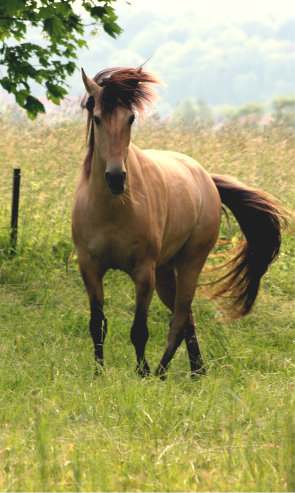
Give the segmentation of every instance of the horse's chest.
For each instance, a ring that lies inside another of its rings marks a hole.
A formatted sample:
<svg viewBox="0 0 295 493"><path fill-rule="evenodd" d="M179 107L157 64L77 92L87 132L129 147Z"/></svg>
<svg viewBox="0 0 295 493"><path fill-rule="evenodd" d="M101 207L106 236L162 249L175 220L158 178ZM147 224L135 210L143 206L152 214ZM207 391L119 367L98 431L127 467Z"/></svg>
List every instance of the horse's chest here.
<svg viewBox="0 0 295 493"><path fill-rule="evenodd" d="M132 271L137 262L138 257L141 256L139 242L139 241L135 233L131 238L130 231L124 231L124 228L114 230L112 227L98 229L88 240L87 245L88 254L97 262L104 266L106 268L116 268L128 271L126 272Z"/></svg>
<svg viewBox="0 0 295 493"><path fill-rule="evenodd" d="M74 212L74 237L76 238L76 245L83 249L91 258L101 265L102 269L117 268L125 271L131 273L136 266L144 261L147 256L155 255L159 247L159 240L153 229L149 228L149 216L144 208L138 208L133 205L128 207L126 205L123 210L120 206L107 207L103 204L96 205L86 202L82 212L82 207L80 207L78 217L75 214L76 208Z"/></svg>

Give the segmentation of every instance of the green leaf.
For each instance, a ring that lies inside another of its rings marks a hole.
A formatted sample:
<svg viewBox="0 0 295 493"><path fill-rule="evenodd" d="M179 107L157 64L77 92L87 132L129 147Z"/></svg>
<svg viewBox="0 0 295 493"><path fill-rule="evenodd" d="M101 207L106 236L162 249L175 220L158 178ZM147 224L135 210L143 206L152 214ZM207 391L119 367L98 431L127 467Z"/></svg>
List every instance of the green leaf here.
<svg viewBox="0 0 295 493"><path fill-rule="evenodd" d="M104 31L112 37L116 39L117 35L121 34L122 30L116 23L106 21L103 25L103 27Z"/></svg>
<svg viewBox="0 0 295 493"><path fill-rule="evenodd" d="M16 101L19 105L23 107L26 101L29 94L29 91L27 90L21 90L15 93L15 95Z"/></svg>
<svg viewBox="0 0 295 493"><path fill-rule="evenodd" d="M76 42L79 48L86 47L87 47L87 45L86 41L82 39L78 39Z"/></svg>
<svg viewBox="0 0 295 493"><path fill-rule="evenodd" d="M96 6L91 8L90 13L92 17L102 18L107 12L105 8L104 7Z"/></svg>
<svg viewBox="0 0 295 493"><path fill-rule="evenodd" d="M55 9L57 14L60 14L64 16L68 16L69 12L73 12L72 11L70 4L66 2L62 1L63 2L55 2Z"/></svg>
<svg viewBox="0 0 295 493"><path fill-rule="evenodd" d="M16 88L16 84L11 79L7 77L3 77L0 81L0 83L5 90L10 93L13 92Z"/></svg>
<svg viewBox="0 0 295 493"><path fill-rule="evenodd" d="M46 82L47 91L47 95L48 99L51 99L54 103L56 99L57 100L59 105L59 100L65 96L67 94L67 90L60 86L49 81Z"/></svg>
<svg viewBox="0 0 295 493"><path fill-rule="evenodd" d="M12 16L16 14L19 11L24 9L25 5L23 1L21 0L1 0L1 6L0 8L1 16L3 12L4 13L8 16Z"/></svg>
<svg viewBox="0 0 295 493"><path fill-rule="evenodd" d="M26 99L26 103L23 106L27 111L30 119L35 119L38 113L45 113L45 109L43 104L36 98L34 96L28 95Z"/></svg>
<svg viewBox="0 0 295 493"><path fill-rule="evenodd" d="M52 17L52 10L50 8L46 7L40 7L38 12L37 17L39 20L44 20L51 19Z"/></svg>

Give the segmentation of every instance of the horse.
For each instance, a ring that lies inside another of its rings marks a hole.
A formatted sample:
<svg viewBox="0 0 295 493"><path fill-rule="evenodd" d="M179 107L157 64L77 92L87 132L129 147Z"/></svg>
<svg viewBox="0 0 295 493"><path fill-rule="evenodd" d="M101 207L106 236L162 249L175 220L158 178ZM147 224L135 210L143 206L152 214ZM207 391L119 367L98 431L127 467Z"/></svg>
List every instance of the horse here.
<svg viewBox="0 0 295 493"><path fill-rule="evenodd" d="M245 316L250 310L257 296L261 278L279 253L281 238L281 214L276 199L262 191L251 188L228 176L208 173L197 161L181 153L159 150L141 150L130 141L132 122L155 97L155 85L161 83L155 75L140 68L118 67L102 70L91 80L82 69L82 77L86 91L82 106L88 110L87 129L87 152L77 185L72 208L72 233L82 277L88 294L90 307L90 332L93 340L96 376L103 365L103 348L107 330L107 321L104 312L103 278L108 269L118 269L128 274L135 284L136 306L130 337L135 349L138 375L144 377L150 374L150 368L145 356L145 348L149 336L147 322L150 303L155 288L160 299L172 313L166 348L155 374L162 379L180 343L185 339L192 377L204 374L205 369L196 335L192 304L201 270L218 237L223 205L227 206L235 217L245 238L233 260L228 266L228 272L221 278L219 294L225 294L232 298L232 317Z"/></svg>

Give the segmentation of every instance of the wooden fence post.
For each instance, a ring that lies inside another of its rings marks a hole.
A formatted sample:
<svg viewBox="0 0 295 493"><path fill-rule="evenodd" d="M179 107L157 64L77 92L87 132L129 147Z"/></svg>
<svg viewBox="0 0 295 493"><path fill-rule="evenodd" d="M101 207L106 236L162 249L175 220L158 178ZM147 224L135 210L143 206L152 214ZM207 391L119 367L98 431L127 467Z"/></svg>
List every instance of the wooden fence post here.
<svg viewBox="0 0 295 493"><path fill-rule="evenodd" d="M10 245L10 254L14 254L16 253L18 222L19 197L20 186L21 169L14 169L13 178L13 186L12 203L11 222Z"/></svg>

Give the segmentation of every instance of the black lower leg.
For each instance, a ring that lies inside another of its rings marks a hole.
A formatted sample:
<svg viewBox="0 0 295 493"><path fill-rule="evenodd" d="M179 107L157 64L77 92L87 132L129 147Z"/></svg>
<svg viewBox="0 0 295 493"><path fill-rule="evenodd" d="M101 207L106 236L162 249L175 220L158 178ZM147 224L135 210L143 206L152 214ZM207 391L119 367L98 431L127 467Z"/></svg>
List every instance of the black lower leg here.
<svg viewBox="0 0 295 493"><path fill-rule="evenodd" d="M90 308L91 308L90 331L93 341L94 345L94 349L95 361L100 367L103 366L103 346L107 330L107 320L104 316L103 311L97 299L93 299L91 303ZM96 374L98 369L96 367Z"/></svg>
<svg viewBox="0 0 295 493"><path fill-rule="evenodd" d="M131 341L135 348L137 361L137 365L136 370L140 376L146 377L150 373L150 369L148 364L145 358L145 348L148 337L147 316L139 309L137 308L133 325L131 329L130 337Z"/></svg>
<svg viewBox="0 0 295 493"><path fill-rule="evenodd" d="M156 376L158 376L162 379L164 379L165 378L165 374L172 359L177 349L180 345L183 340L184 336L184 331L182 330L174 337L174 341L169 341L166 349L158 367L156 371Z"/></svg>
<svg viewBox="0 0 295 493"><path fill-rule="evenodd" d="M199 374L204 374L205 370L203 367L203 363L201 354L199 346L196 337L194 323L191 321L189 321L185 328L184 334L190 363L192 375L192 377Z"/></svg>

